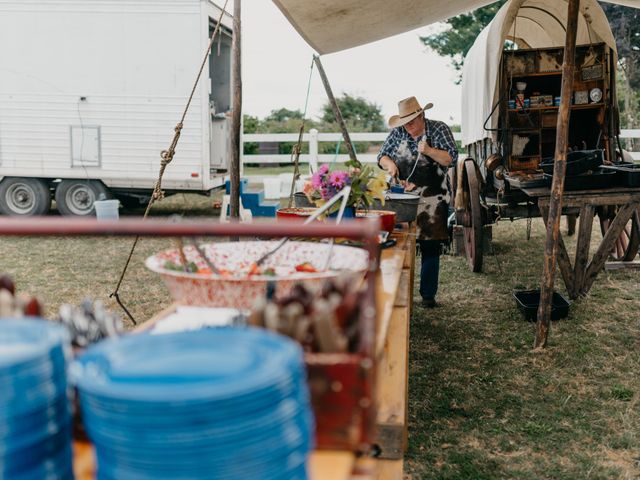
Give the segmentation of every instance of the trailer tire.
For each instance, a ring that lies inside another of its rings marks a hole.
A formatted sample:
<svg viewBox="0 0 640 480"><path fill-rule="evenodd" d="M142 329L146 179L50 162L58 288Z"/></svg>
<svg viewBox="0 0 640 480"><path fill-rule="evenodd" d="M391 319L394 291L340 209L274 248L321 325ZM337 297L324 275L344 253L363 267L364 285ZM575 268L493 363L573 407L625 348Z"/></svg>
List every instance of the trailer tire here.
<svg viewBox="0 0 640 480"><path fill-rule="evenodd" d="M99 199L101 195L108 199L111 195L108 189L100 181L90 180L62 180L56 189L55 193L55 197L57 208L61 215L68 216L87 216L95 214L93 202Z"/></svg>
<svg viewBox="0 0 640 480"><path fill-rule="evenodd" d="M44 215L49 212L51 205L51 196L49 185L43 180L35 178L5 177L0 184L0 211L2 214L15 216L25 216Z"/></svg>

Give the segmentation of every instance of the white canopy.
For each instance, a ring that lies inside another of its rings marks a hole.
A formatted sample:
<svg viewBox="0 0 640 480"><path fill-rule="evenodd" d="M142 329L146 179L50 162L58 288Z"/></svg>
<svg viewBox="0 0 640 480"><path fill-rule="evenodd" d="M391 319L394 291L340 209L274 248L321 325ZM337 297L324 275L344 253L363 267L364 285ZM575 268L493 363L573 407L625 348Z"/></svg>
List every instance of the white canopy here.
<svg viewBox="0 0 640 480"><path fill-rule="evenodd" d="M491 0L273 0L302 37L321 55L347 49L385 38L449 18L494 2ZM640 8L640 0L610 0L610 2ZM560 0L557 3L559 9L566 9L566 3Z"/></svg>
<svg viewBox="0 0 640 480"><path fill-rule="evenodd" d="M505 40L514 40L522 47L533 48L562 47L565 43L565 30L567 11L567 0L512 0L502 7L491 22L480 34L465 58L463 70L462 95L462 144L466 145L491 136L491 132L487 131L484 127L485 122L499 98L498 83L501 56ZM615 41L607 19L600 5L594 0L581 0L580 13L578 21L577 45L604 42L616 51ZM498 114L496 109L487 127L496 128Z"/></svg>
<svg viewBox="0 0 640 480"><path fill-rule="evenodd" d="M311 47L321 54L325 54L347 49L385 38L440 21L455 15L487 5L495 0L318 0L273 0L290 22Z"/></svg>

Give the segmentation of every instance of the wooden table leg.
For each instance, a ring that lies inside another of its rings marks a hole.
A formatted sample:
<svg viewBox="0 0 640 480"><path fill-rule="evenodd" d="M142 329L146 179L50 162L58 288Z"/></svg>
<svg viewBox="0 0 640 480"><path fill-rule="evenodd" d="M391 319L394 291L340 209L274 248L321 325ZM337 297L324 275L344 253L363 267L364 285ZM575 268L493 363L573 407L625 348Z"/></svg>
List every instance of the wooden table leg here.
<svg viewBox="0 0 640 480"><path fill-rule="evenodd" d="M574 271L561 234L559 232L558 241L557 263L567 289L570 294L574 287L575 282ZM546 226L548 219L549 210L547 205L539 207Z"/></svg>
<svg viewBox="0 0 640 480"><path fill-rule="evenodd" d="M598 273L603 267L606 260L613 249L616 241L638 205L637 203L630 203L621 207L613 220L592 260L587 267L583 284L579 294L585 295L588 292L594 281Z"/></svg>
<svg viewBox="0 0 640 480"><path fill-rule="evenodd" d="M570 298L574 299L578 297L583 286L585 277L586 269L588 264L591 236L595 209L593 205L582 205L580 212L580 219L579 230L576 247L576 251L574 267L574 288L569 291Z"/></svg>

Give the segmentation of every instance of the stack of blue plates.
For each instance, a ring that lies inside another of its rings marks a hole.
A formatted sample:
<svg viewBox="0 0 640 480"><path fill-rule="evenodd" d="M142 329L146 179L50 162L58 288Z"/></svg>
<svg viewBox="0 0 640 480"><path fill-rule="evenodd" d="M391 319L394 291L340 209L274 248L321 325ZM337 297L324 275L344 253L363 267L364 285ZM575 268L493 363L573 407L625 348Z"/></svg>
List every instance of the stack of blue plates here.
<svg viewBox="0 0 640 480"><path fill-rule="evenodd" d="M78 387L85 429L96 447L99 479L127 480L148 479L299 479L306 479L305 461L311 448L313 425L302 352L298 345L288 339L263 330L230 328L187 332L163 335L134 335L104 342L88 350L71 368L72 378Z"/></svg>
<svg viewBox="0 0 640 480"><path fill-rule="evenodd" d="M67 397L65 358L69 342L67 331L63 327L40 320L18 320L0 319L0 479L27 480L73 479L71 456L71 428Z"/></svg>

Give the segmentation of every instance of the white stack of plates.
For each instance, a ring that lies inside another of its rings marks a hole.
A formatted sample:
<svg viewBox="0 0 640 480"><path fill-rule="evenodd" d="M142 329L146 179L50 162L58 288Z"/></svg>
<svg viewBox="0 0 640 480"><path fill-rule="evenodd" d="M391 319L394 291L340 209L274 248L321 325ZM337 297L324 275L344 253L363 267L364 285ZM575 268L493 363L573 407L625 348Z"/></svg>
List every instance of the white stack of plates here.
<svg viewBox="0 0 640 480"><path fill-rule="evenodd" d="M20 320L0 319L0 479L23 480L45 480L72 479L71 444L71 426L68 405L66 373L66 356L68 352L69 338L65 328L36 319Z"/></svg>
<svg viewBox="0 0 640 480"><path fill-rule="evenodd" d="M297 343L263 330L223 328L161 335L134 335L104 342L88 350L72 367L72 379L78 386L85 429L96 447L99 479L129 480L146 479L288 479L306 479L305 462L311 447L313 425L302 352Z"/></svg>

